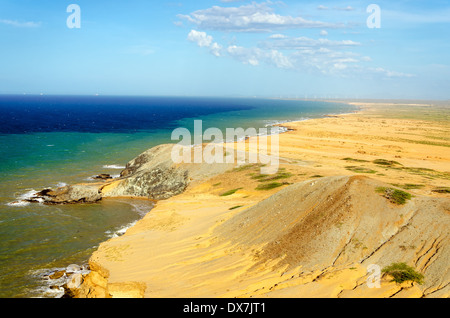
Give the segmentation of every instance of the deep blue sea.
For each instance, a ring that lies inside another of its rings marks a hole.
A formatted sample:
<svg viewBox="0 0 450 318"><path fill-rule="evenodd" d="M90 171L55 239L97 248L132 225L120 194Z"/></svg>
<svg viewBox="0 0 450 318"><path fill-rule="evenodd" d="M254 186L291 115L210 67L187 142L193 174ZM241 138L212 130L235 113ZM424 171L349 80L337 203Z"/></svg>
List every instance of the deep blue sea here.
<svg viewBox="0 0 450 318"><path fill-rule="evenodd" d="M55 206L28 203L24 200L33 193L45 188L56 188L62 185L83 182L93 182L92 176L102 173L118 175L126 163L147 149L162 143L171 143L171 133L175 128L185 127L193 131L194 119L203 119L203 129L217 127L225 132L225 128L262 128L275 123L321 117L326 114L348 113L356 109L346 104L311 101L242 98L158 97L84 96L58 96L0 95L0 297L58 297L60 292L49 289L49 282L42 278L44 274L71 264L84 264L100 243L116 235L151 211L152 203L140 200L105 200L95 204Z"/></svg>

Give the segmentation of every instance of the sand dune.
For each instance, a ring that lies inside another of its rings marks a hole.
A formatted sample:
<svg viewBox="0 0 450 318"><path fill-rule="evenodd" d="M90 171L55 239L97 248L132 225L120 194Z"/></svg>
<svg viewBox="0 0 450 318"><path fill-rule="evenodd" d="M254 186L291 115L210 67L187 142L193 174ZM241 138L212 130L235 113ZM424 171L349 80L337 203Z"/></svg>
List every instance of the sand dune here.
<svg viewBox="0 0 450 318"><path fill-rule="evenodd" d="M450 177L448 170L450 158L447 121L418 118L400 118L399 113L412 105L397 105L395 112L384 105L370 105L360 113L288 124L292 131L280 136L281 167L277 175L278 187L263 191L258 185L269 183L259 172L258 165L249 165L205 175L188 184L184 192L158 202L152 211L122 236L103 243L90 259L91 271L77 291L78 297L448 297L450 293L448 264L450 259L449 237L450 219L450 200L447 193ZM407 282L400 284L391 281L388 275L382 277L380 288L372 288L367 282L372 264L382 267L399 262L406 263L425 276L423 284ZM395 202L392 192L396 190L410 194L403 202ZM415 113L420 112L423 105L415 105Z"/></svg>

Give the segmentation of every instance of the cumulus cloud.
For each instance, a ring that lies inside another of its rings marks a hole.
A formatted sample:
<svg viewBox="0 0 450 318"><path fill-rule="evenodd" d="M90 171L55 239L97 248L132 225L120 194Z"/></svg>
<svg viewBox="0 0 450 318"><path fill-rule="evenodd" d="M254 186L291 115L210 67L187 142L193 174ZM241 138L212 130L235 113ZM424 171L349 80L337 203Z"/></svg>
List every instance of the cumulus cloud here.
<svg viewBox="0 0 450 318"><path fill-rule="evenodd" d="M277 68L299 72L349 77L350 76L365 76L381 78L410 77L415 75L390 70L374 66L371 57L361 55L351 50L362 45L362 43L347 39L335 39L323 38L328 35L327 30L330 26L318 21L309 21L302 18L276 14L269 5L271 2L257 3L227 8L216 6L203 10L199 10L187 15L179 16L190 23L194 24L203 31L192 29L187 36L188 40L208 50L210 54L222 58L231 58L244 64L256 67L263 65L269 65ZM261 39L255 44L239 45L235 35L232 44L222 45L214 41L213 37L203 30L209 30L217 32L273 32L270 36ZM312 38L304 36L294 37L279 33L283 29L312 28L319 27L322 38ZM337 8L330 8L318 6L319 10L337 10ZM353 7L346 7L341 10L352 11ZM232 0L223 0L232 2Z"/></svg>
<svg viewBox="0 0 450 318"><path fill-rule="evenodd" d="M188 35L188 40L195 43L200 47L205 47L209 48L211 53L216 56L220 56L221 54L222 46L215 42L213 42L213 37L204 32L197 31L192 29Z"/></svg>
<svg viewBox="0 0 450 318"><path fill-rule="evenodd" d="M254 66L258 66L262 63L274 66L278 68L287 69L293 69L294 67L290 59L277 50L265 50L258 48L247 48L239 46L234 45L227 47L227 53L232 57L240 62Z"/></svg>
<svg viewBox="0 0 450 318"><path fill-rule="evenodd" d="M286 15L282 15L275 13L268 3L254 3L237 7L226 7L214 6L210 8L196 11L187 15L178 15L178 17L191 23L196 25L199 29L208 30L216 30L228 32L271 32L275 30L285 29L318 28L334 28L343 27L343 24L329 23L318 21L308 20L301 17L294 17Z"/></svg>
<svg viewBox="0 0 450 318"><path fill-rule="evenodd" d="M203 47L209 47L212 43L213 39L212 36L207 35L205 32L200 32L195 30L191 30L191 31L188 35L188 40L193 42L197 43L198 46Z"/></svg>

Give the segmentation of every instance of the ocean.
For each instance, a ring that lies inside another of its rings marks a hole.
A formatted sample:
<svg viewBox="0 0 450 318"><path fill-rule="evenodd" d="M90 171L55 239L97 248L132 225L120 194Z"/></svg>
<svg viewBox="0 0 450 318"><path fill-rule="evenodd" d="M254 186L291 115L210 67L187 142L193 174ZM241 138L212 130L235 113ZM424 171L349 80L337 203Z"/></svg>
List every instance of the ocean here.
<svg viewBox="0 0 450 318"><path fill-rule="evenodd" d="M56 188L66 184L93 182L92 177L101 173L119 175L126 163L144 151L159 144L178 142L170 140L174 128L185 127L193 131L194 119L203 119L203 130L214 126L225 132L225 128L262 128L278 123L315 118L325 115L352 112L355 108L347 104L313 101L246 98L169 97L79 96L60 96L2 95L0 102L0 298L61 297L61 291L50 288L52 283L45 276L58 269L64 268L71 264L85 264L100 243L121 233L152 210L153 205L150 201L126 199L109 199L93 204L50 206L37 203L30 204L24 200L35 192L47 188Z"/></svg>

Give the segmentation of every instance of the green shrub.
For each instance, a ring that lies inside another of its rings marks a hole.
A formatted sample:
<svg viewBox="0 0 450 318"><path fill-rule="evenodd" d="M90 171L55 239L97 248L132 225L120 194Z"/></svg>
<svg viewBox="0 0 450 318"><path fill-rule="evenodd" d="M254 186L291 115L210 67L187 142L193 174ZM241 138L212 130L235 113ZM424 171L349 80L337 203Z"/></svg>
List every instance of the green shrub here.
<svg viewBox="0 0 450 318"><path fill-rule="evenodd" d="M363 167L353 166L346 166L345 168L348 170L358 173L368 173L372 174L377 172L377 171L367 168Z"/></svg>
<svg viewBox="0 0 450 318"><path fill-rule="evenodd" d="M402 205L406 203L406 200L410 200L412 195L404 191L391 188L380 187L376 187L376 192L384 194L383 195L383 197L387 198L389 201L395 204Z"/></svg>
<svg viewBox="0 0 450 318"><path fill-rule="evenodd" d="M420 184L410 184L406 183L408 184L391 184L397 187L399 187L407 190L412 189L420 189L424 187L426 185Z"/></svg>
<svg viewBox="0 0 450 318"><path fill-rule="evenodd" d="M374 164L388 166L397 165L401 165L400 163L396 161L392 161L384 159L377 159L373 161Z"/></svg>
<svg viewBox="0 0 450 318"><path fill-rule="evenodd" d="M415 282L419 284L423 284L424 279L423 275L415 271L415 269L409 266L405 263L394 263L382 269L382 272L387 274L393 277L392 281L396 282L396 283L400 284L406 281L410 281Z"/></svg>
<svg viewBox="0 0 450 318"><path fill-rule="evenodd" d="M271 175L261 174L254 175L250 178L258 180L260 182L265 182L278 180L282 179L286 179L292 177L292 174L288 172L279 172L279 173L275 175Z"/></svg>
<svg viewBox="0 0 450 318"><path fill-rule="evenodd" d="M230 190L225 192L220 195L221 196L227 196L231 195L235 193L239 190L243 188L238 188L236 189Z"/></svg>
<svg viewBox="0 0 450 318"><path fill-rule="evenodd" d="M270 182L272 183L262 184L257 186L256 189L257 190L270 190L275 188L280 187L288 183Z"/></svg>
<svg viewBox="0 0 450 318"><path fill-rule="evenodd" d="M341 159L347 161L360 162L370 162L366 160L352 158L348 157Z"/></svg>
<svg viewBox="0 0 450 318"><path fill-rule="evenodd" d="M441 193L450 193L450 187L440 187L433 189L432 192Z"/></svg>

